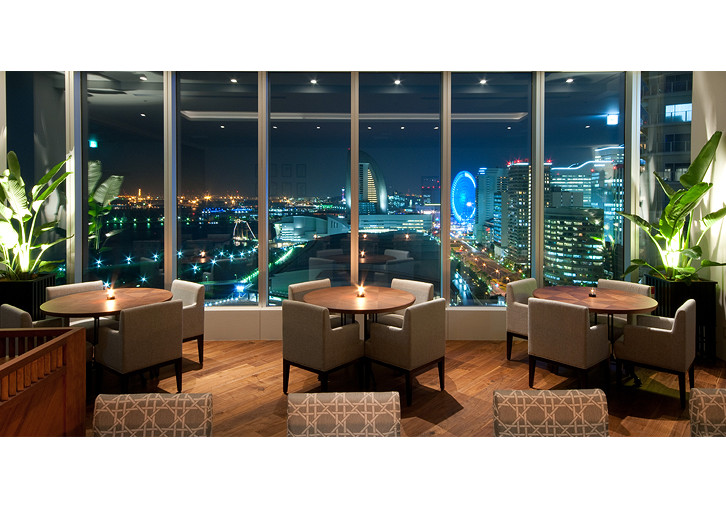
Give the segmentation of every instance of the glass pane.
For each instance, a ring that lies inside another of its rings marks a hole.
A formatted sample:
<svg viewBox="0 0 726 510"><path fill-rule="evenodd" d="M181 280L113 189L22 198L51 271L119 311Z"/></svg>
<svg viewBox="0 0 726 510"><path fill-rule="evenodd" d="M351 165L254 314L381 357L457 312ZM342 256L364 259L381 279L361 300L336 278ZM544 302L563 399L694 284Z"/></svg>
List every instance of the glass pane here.
<svg viewBox="0 0 726 510"><path fill-rule="evenodd" d="M332 285L350 285L350 215L344 199L349 163L350 131L350 73L269 73L270 98L269 159L269 229L270 235L269 258L269 305L278 305L286 297L288 284L330 277Z"/></svg>
<svg viewBox="0 0 726 510"><path fill-rule="evenodd" d="M205 287L205 306L258 304L257 110L257 72L180 72L178 76L180 117L178 134L180 152L178 190L179 244L177 252L178 264L178 278L203 283Z"/></svg>
<svg viewBox="0 0 726 510"><path fill-rule="evenodd" d="M624 209L623 181L624 165L624 73L548 73L545 84L545 156L547 160L545 181L544 254L544 283L551 285L594 285L599 278L619 279L623 272L623 218L615 213Z"/></svg>
<svg viewBox="0 0 726 510"><path fill-rule="evenodd" d="M691 136L692 72L654 72L643 71L641 75L641 122L640 143L641 165L639 188L639 215L650 222L658 222L665 206L668 202L667 196L656 180L656 174L675 190L682 189L679 179L689 168L691 157ZM642 232L639 236L639 258L652 262L659 261L660 257L654 245ZM645 268L640 275L645 274L649 268Z"/></svg>
<svg viewBox="0 0 726 510"><path fill-rule="evenodd" d="M65 75L61 72L6 72L6 95L9 99L6 104L7 136L7 151L13 151L17 155L26 189L26 195L30 193L33 185L58 163L66 158L65 141ZM37 225L59 221L55 228L42 234L37 240L42 243L51 243L65 237L66 208L65 181L44 202L36 221ZM66 278L65 263L65 243L61 242L47 250L41 259L45 261L60 261L55 270L57 284L65 283Z"/></svg>
<svg viewBox="0 0 726 510"><path fill-rule="evenodd" d="M530 276L531 179L529 162L531 151L531 73L452 73L452 99L451 272L451 305L504 305L506 283Z"/></svg>
<svg viewBox="0 0 726 510"><path fill-rule="evenodd" d="M102 279L106 284L118 287L163 287L163 223L164 219L163 118L163 79L162 72L85 72L87 83L87 132L88 158L85 170L88 174L88 251L85 260L84 281Z"/></svg>
<svg viewBox="0 0 726 510"><path fill-rule="evenodd" d="M434 284L435 294L441 296L440 237L441 153L440 130L440 73L361 73L360 78L360 143L359 166L360 185L359 206L359 248L371 262L363 261L359 267L360 281L365 284L389 286L392 278L414 279Z"/></svg>

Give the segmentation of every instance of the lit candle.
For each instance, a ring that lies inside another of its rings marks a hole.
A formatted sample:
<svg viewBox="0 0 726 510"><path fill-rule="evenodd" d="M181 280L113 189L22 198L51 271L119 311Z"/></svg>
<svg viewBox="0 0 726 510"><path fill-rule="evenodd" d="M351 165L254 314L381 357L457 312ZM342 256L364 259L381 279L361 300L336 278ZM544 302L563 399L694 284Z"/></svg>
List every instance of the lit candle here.
<svg viewBox="0 0 726 510"><path fill-rule="evenodd" d="M109 287L107 290L107 299L110 300L115 299L114 290L113 288Z"/></svg>
<svg viewBox="0 0 726 510"><path fill-rule="evenodd" d="M590 289L589 296L592 297L596 297L596 290L594 287Z"/></svg>
<svg viewBox="0 0 726 510"><path fill-rule="evenodd" d="M357 291L357 297L365 297L364 287L362 286L358 286Z"/></svg>
<svg viewBox="0 0 726 510"><path fill-rule="evenodd" d="M360 257L363 258L365 257L365 252L366 251L362 250L360 252Z"/></svg>

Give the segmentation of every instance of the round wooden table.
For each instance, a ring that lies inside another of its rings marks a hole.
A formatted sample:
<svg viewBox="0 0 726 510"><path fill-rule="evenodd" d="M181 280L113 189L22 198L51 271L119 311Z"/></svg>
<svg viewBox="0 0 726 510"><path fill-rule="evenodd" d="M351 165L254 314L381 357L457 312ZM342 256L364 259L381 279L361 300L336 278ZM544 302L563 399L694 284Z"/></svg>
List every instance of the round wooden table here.
<svg viewBox="0 0 726 510"><path fill-rule="evenodd" d="M365 296L357 297L357 286L343 286L318 289L303 295L304 302L328 308L332 312L336 312L345 315L363 314L365 318L364 323L364 337L368 339L368 325L371 316L381 313L389 312L408 307L415 302L415 296L408 292L387 287L365 286Z"/></svg>
<svg viewBox="0 0 726 510"><path fill-rule="evenodd" d="M100 290L76 293L63 296L47 301L40 305L40 309L47 315L66 318L83 317L92 317L94 321L94 337L91 344L95 345L98 341L99 317L114 315L127 308L168 301L172 300L172 293L166 289L148 288L118 288L114 290L115 299L107 299L107 290Z"/></svg>
<svg viewBox="0 0 726 510"><path fill-rule="evenodd" d="M657 306L657 301L650 297L641 294L611 289L596 289L596 297L588 296L592 287L570 286L550 286L535 289L532 295L536 298L552 300L589 307L590 312L608 314L609 318L618 313L627 314L647 313L653 311Z"/></svg>

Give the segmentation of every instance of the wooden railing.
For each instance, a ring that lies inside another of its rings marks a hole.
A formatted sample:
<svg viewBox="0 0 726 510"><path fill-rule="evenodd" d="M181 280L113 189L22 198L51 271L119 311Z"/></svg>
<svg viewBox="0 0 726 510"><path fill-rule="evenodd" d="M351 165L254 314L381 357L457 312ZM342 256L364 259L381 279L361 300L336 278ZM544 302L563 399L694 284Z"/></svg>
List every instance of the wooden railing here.
<svg viewBox="0 0 726 510"><path fill-rule="evenodd" d="M0 436L39 436L84 435L85 405L85 330L77 328L41 328L33 329L0 330Z"/></svg>

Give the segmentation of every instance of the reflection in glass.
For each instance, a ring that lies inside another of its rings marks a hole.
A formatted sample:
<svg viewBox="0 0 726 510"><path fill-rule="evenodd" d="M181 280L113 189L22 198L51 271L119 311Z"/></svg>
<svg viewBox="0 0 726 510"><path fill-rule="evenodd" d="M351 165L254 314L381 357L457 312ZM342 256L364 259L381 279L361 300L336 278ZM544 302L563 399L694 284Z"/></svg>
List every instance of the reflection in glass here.
<svg viewBox="0 0 726 510"><path fill-rule="evenodd" d="M503 305L507 282L530 276L531 194L530 164L531 126L530 103L531 73L452 73L452 97L451 272L451 306Z"/></svg>
<svg viewBox="0 0 726 510"><path fill-rule="evenodd" d="M205 306L234 305L256 305L258 301L258 250L257 107L257 72L179 72L179 144L180 148L178 190L179 244L176 255L178 278L205 284Z"/></svg>
<svg viewBox="0 0 726 510"><path fill-rule="evenodd" d="M544 265L544 281L550 285L595 285L599 278L619 279L623 272L623 218L615 213L624 209L623 179L624 171L624 73L547 73L545 80L545 164Z"/></svg>
<svg viewBox="0 0 726 510"><path fill-rule="evenodd" d="M87 115L86 140L88 157L84 164L88 180L87 253L85 258L84 281L102 279L106 285L117 287L163 287L163 223L164 219L163 116L163 77L162 72L84 72L87 82Z"/></svg>
<svg viewBox="0 0 726 510"><path fill-rule="evenodd" d="M6 94L7 146L7 150L15 152L19 161L23 179L28 190L54 166L66 158L65 141L65 77L63 72L30 72L8 71L6 75ZM58 221L58 227L42 234L38 239L43 243L50 243L65 236L65 182L44 203L38 219L42 224ZM61 261L56 268L56 284L65 283L66 277L65 264L65 243L59 243L46 251L43 260Z"/></svg>
<svg viewBox="0 0 726 510"><path fill-rule="evenodd" d="M269 305L278 305L288 294L288 284L311 280L329 278L333 285L350 285L350 212L345 200L346 175L349 175L350 119L350 73L269 73L270 105L269 132Z"/></svg>
<svg viewBox="0 0 726 510"><path fill-rule="evenodd" d="M441 295L440 236L441 171L440 106L440 73L360 73L359 234L359 247L368 254L383 256L368 263L364 260L359 267L360 281L366 284L389 286L392 278L414 279L434 284L435 294Z"/></svg>

